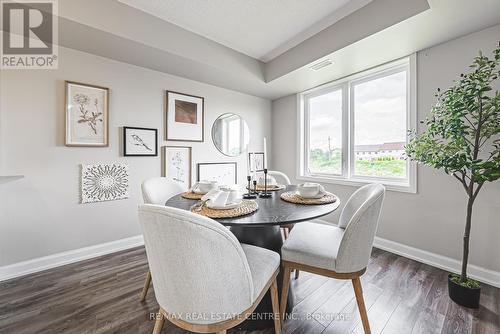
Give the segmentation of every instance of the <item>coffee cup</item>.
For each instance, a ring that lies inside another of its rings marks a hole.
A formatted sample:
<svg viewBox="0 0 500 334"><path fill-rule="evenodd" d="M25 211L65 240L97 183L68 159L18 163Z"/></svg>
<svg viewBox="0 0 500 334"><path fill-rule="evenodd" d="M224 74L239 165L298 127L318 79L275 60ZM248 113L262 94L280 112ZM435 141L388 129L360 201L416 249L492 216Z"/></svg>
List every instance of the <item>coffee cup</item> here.
<svg viewBox="0 0 500 334"><path fill-rule="evenodd" d="M308 198L320 197L324 195L325 195L326 192L323 186L317 183L305 183L298 185L297 189L298 193L301 197Z"/></svg>
<svg viewBox="0 0 500 334"><path fill-rule="evenodd" d="M191 189L191 191L195 193L199 193L203 194L207 193L211 190L216 188L217 186L217 182L215 181L211 181L204 180L197 182Z"/></svg>

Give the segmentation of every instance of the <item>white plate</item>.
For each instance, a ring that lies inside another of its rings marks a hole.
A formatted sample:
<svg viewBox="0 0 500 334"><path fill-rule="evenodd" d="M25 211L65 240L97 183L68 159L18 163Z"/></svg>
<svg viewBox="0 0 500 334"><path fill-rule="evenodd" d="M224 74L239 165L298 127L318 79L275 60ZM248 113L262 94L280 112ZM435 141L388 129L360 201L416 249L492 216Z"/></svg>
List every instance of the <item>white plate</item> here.
<svg viewBox="0 0 500 334"><path fill-rule="evenodd" d="M204 192L197 190L193 191L192 192L199 195L204 195L208 193L209 192Z"/></svg>
<svg viewBox="0 0 500 334"><path fill-rule="evenodd" d="M241 200L236 201L238 202L226 204L225 206L219 206L215 205L209 200L206 204L208 208L222 210L226 210L235 208L239 206L242 202Z"/></svg>
<svg viewBox="0 0 500 334"><path fill-rule="evenodd" d="M302 196L297 190L296 193L299 197L306 199L319 199L325 196L327 194L320 194L313 196Z"/></svg>

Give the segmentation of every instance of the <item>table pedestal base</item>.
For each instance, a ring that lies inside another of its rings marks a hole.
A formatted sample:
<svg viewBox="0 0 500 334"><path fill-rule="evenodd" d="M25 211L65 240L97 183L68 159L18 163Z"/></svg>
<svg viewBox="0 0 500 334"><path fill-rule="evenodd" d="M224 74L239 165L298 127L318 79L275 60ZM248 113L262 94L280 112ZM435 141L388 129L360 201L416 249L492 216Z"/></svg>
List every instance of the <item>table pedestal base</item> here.
<svg viewBox="0 0 500 334"><path fill-rule="evenodd" d="M275 251L281 255L281 249L283 242L280 227L276 225L275 226L253 227L244 227L232 226L230 229L240 242L264 248ZM238 328L246 330L262 329L272 327L274 326L273 319L271 316L273 314L270 294L268 291L261 302L257 307L252 315L245 321L238 326ZM293 288L290 286L288 294L287 307L286 311L288 314L291 310L293 305ZM281 298L281 292L283 279L281 269L277 278L279 298Z"/></svg>

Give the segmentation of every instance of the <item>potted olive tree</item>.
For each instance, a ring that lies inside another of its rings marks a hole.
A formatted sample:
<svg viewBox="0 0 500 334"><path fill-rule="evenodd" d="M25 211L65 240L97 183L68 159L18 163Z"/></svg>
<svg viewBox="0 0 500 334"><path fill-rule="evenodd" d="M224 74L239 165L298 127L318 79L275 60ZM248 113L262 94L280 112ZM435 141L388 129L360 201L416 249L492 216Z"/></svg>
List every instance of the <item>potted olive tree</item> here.
<svg viewBox="0 0 500 334"><path fill-rule="evenodd" d="M493 51L493 60L480 53L474 59L469 73L461 74L460 79L454 82L453 86L445 91L437 90L437 104L433 107L429 116L422 123L426 125L426 129L422 134L410 133L411 139L406 148L406 154L411 160L442 170L458 180L467 194L468 199L466 211L465 228L463 239L463 251L461 275L450 274L448 280L449 294L451 299L463 306L474 308L479 308L480 284L467 276L467 268L469 252L469 241L474 203L481 189L485 183L497 180L500 176L500 95L498 90L493 93L492 86L499 77L500 45Z"/></svg>

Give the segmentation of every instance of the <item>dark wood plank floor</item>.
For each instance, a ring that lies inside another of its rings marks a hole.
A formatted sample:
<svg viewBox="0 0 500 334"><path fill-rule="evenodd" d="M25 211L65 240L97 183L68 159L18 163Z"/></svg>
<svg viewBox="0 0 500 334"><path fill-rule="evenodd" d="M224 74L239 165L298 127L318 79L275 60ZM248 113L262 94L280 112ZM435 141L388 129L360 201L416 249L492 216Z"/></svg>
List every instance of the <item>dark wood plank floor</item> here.
<svg viewBox="0 0 500 334"><path fill-rule="evenodd" d="M0 333L52 333L73 333L77 334L94 333L151 333L154 322L149 316L159 309L151 288L145 303L138 302L139 295L147 270L145 252L142 247L62 267L0 283ZM478 311L461 308L447 297L446 275L444 271L383 251L374 249L367 273L362 278L365 300L373 333L397 334L467 333L500 334L500 289L485 285L482 290L481 307ZM296 303L293 315L285 324L285 333L329 334L338 333L363 333L350 281L339 281L301 272L300 279L291 281L295 288ZM162 333L179 334L186 332L166 323ZM255 334L272 334L273 330L243 332L231 329L230 333Z"/></svg>

